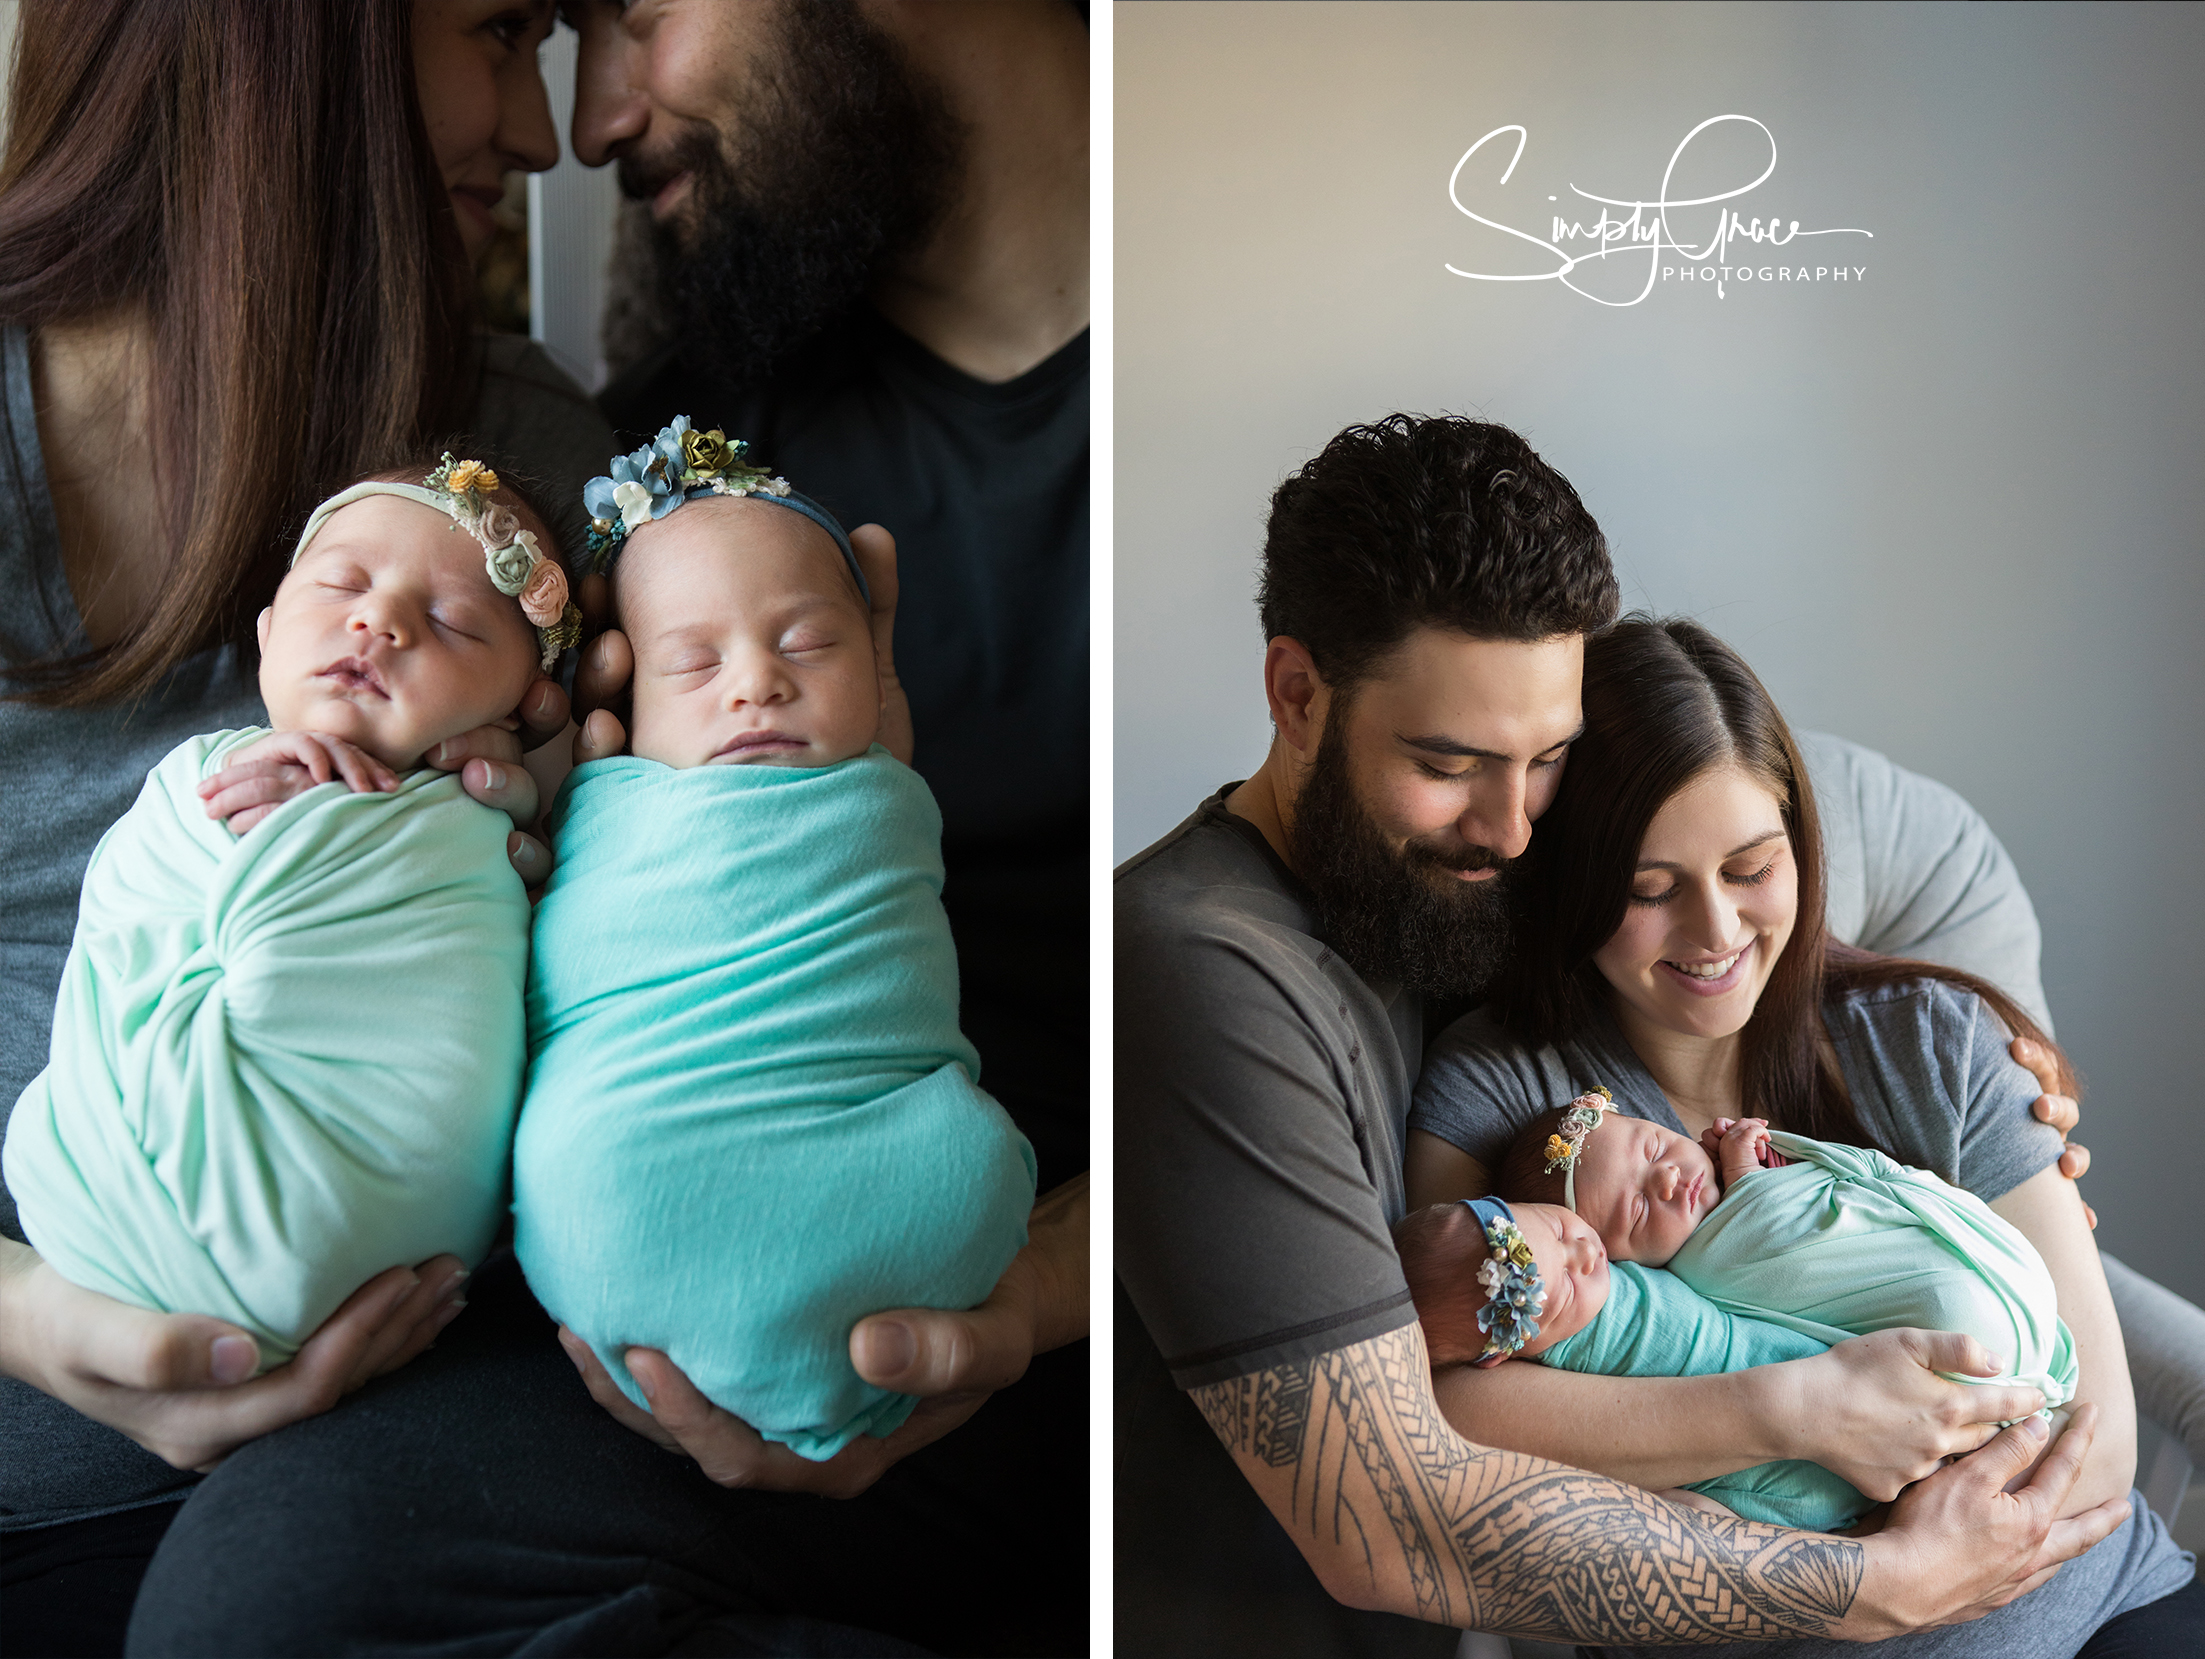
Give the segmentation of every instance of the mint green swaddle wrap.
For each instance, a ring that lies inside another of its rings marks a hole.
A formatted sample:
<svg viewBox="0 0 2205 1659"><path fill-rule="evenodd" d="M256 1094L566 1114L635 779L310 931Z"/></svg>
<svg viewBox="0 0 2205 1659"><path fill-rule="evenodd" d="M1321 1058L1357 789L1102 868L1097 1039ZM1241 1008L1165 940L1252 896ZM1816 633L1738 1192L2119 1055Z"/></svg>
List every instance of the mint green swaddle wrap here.
<svg viewBox="0 0 2205 1659"><path fill-rule="evenodd" d="M1725 1311L1776 1323L1827 1344L1881 1329L1910 1326L1971 1334L2010 1369L1996 1378L1954 1376L1954 1382L2035 1386L2053 1408L2072 1399L2079 1375L2071 1337L2057 1313L2056 1287L2034 1246L1981 1200L1929 1172L1902 1166L1878 1151L1773 1131L1770 1141L1792 1163L1786 1168L1753 1170L1734 1182L1669 1263L1669 1270Z"/></svg>
<svg viewBox="0 0 2205 1659"><path fill-rule="evenodd" d="M389 796L322 784L286 802L240 839L205 814L195 786L263 730L196 736L166 755L91 857L55 1012L50 1063L20 1097L8 1125L4 1168L30 1242L70 1281L144 1308L215 1315L252 1333L266 1366L282 1361L370 1276L449 1251L472 1263L488 1252L503 1213L507 1148L522 1079L528 900L504 853L508 819L465 798L456 775L416 770Z"/></svg>
<svg viewBox="0 0 2205 1659"><path fill-rule="evenodd" d="M1567 1370L1610 1376L1657 1377L1712 1375L1797 1359L1825 1351L1828 1343L1764 1320L1725 1313L1671 1273L1624 1261L1611 1264L1609 1300L1585 1327L1539 1354L1539 1362ZM1871 1500L1838 1476L1808 1461L1788 1460L1754 1466L1690 1486L1746 1519L1825 1532L1853 1524L1871 1507Z"/></svg>
<svg viewBox="0 0 2205 1659"><path fill-rule="evenodd" d="M977 1057L957 1026L957 963L941 898L940 815L923 781L876 746L869 754L816 770L742 764L676 769L631 755L585 764L568 779L555 810L558 862L537 910L528 1002L532 1070L515 1146L516 1253L542 1305L589 1343L631 1399L643 1400L621 1357L626 1346L661 1348L703 1392L771 1439L823 1460L861 1433L888 1434L916 1402L862 1382L848 1360L849 1329L862 1316L900 1306L969 1307L983 1301L1023 1242L1035 1184L1032 1151L1000 1106L976 1086Z"/></svg>

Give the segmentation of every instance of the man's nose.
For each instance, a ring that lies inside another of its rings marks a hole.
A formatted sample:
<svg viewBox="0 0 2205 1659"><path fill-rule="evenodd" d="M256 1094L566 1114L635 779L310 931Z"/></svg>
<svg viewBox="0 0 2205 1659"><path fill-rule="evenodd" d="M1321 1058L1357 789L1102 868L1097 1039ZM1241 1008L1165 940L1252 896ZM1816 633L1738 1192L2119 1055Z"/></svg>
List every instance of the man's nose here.
<svg viewBox="0 0 2205 1659"><path fill-rule="evenodd" d="M1469 844L1486 847L1503 860L1520 857L1530 844L1531 824L1526 812L1526 776L1522 768L1511 767L1499 772L1474 790L1455 826L1460 837Z"/></svg>

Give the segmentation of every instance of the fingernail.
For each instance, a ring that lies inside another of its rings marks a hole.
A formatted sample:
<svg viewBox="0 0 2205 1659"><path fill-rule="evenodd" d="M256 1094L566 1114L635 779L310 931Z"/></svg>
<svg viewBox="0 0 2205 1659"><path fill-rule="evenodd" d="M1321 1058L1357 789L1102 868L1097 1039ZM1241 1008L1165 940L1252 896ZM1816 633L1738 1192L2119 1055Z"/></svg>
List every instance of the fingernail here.
<svg viewBox="0 0 2205 1659"><path fill-rule="evenodd" d="M655 1388L647 1373L636 1371L631 1367L630 1374L635 1380L646 1399L655 1403Z"/></svg>
<svg viewBox="0 0 2205 1659"><path fill-rule="evenodd" d="M866 1325L860 1334L861 1371L874 1376L892 1376L901 1374L916 1359L916 1335L907 1324L892 1320L874 1320Z"/></svg>
<svg viewBox="0 0 2205 1659"><path fill-rule="evenodd" d="M259 1360L257 1346L251 1338L240 1335L219 1337L211 1344L210 1373L214 1382L226 1385L243 1381L253 1375Z"/></svg>
<svg viewBox="0 0 2205 1659"><path fill-rule="evenodd" d="M455 1296L470 1276L468 1270L462 1268L453 1272L443 1283L436 1295L436 1303L441 1304L448 1301Z"/></svg>
<svg viewBox="0 0 2205 1659"><path fill-rule="evenodd" d="M485 764L486 787L495 790L505 788L506 774L503 768L494 764Z"/></svg>
<svg viewBox="0 0 2205 1659"><path fill-rule="evenodd" d="M534 712L540 718L547 716L553 707L553 699L549 685L545 683L536 698Z"/></svg>
<svg viewBox="0 0 2205 1659"><path fill-rule="evenodd" d="M524 838L519 843L514 850L513 856L516 862L523 864L532 864L537 856L535 845Z"/></svg>
<svg viewBox="0 0 2205 1659"><path fill-rule="evenodd" d="M434 764L442 765L447 758L447 753L449 746L449 739L438 743L432 753L432 760Z"/></svg>
<svg viewBox="0 0 2205 1659"><path fill-rule="evenodd" d="M2043 1417L2033 1415L2024 1422L2024 1430L2033 1440L2045 1440L2050 1432L2049 1425Z"/></svg>
<svg viewBox="0 0 2205 1659"><path fill-rule="evenodd" d="M441 1308L434 1316L434 1329L439 1332L446 1328L469 1305L463 1296L452 1300Z"/></svg>

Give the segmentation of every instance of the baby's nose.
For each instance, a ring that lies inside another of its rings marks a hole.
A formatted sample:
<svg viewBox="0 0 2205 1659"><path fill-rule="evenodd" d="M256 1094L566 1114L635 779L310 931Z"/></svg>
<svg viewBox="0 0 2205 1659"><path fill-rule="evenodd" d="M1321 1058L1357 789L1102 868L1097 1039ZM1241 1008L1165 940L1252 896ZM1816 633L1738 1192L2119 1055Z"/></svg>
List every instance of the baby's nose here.
<svg viewBox="0 0 2205 1659"><path fill-rule="evenodd" d="M1664 1201L1674 1198L1682 1183L1681 1171L1673 1164L1665 1164L1656 1171L1657 1196Z"/></svg>

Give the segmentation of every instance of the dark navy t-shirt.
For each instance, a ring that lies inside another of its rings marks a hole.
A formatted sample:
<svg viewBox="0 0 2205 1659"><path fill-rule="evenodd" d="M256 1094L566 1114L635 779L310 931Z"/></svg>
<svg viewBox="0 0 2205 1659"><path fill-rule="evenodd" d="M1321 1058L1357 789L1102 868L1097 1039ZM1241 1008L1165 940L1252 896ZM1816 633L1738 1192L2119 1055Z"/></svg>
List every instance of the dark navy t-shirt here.
<svg viewBox="0 0 2205 1659"><path fill-rule="evenodd" d="M1044 1190L1086 1168L1088 680L1088 337L1084 332L1038 366L1005 384L982 383L945 363L863 306L830 325L763 386L745 391L714 379L680 343L628 372L599 399L625 447L643 443L678 413L752 444L753 457L832 510L847 527L877 521L896 536L900 593L894 651L916 730L915 764L943 811L946 906L959 951L962 1026L981 1054L982 1079L1035 1143Z"/></svg>

